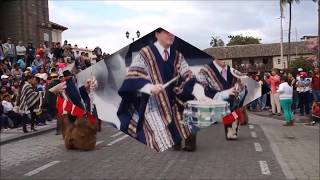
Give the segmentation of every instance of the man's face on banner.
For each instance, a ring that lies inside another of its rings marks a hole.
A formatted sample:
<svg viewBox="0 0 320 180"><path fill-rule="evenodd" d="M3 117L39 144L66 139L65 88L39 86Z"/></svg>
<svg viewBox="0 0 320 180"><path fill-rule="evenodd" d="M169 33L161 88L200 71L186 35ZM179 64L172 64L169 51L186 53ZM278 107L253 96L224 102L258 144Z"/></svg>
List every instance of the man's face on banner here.
<svg viewBox="0 0 320 180"><path fill-rule="evenodd" d="M156 37L158 42L162 45L166 47L168 47L172 45L174 41L175 37L174 35L169 32L165 31L160 31L162 32L156 32Z"/></svg>

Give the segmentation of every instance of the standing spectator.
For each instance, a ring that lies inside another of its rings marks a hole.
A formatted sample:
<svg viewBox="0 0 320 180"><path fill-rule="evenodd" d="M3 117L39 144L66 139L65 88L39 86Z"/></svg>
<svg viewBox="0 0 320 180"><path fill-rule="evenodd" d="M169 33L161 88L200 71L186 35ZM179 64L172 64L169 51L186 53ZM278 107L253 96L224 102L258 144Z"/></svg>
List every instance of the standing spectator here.
<svg viewBox="0 0 320 180"><path fill-rule="evenodd" d="M278 71L275 69L273 69L271 73L270 75L270 73L266 76L266 80L271 87L270 99L271 101L272 113L274 116L277 112L279 117L280 115L281 117L281 109L279 99L279 93L277 91L278 88L280 83L280 76L278 75Z"/></svg>
<svg viewBox="0 0 320 180"><path fill-rule="evenodd" d="M43 63L43 59L41 59L41 56L37 54L36 57L37 58L33 61L32 66L34 66L38 68L40 68L41 65L42 67Z"/></svg>
<svg viewBox="0 0 320 180"><path fill-rule="evenodd" d="M76 61L75 65L77 68L78 69L84 70L86 68L85 59L85 52L81 52L80 58L79 62Z"/></svg>
<svg viewBox="0 0 320 180"><path fill-rule="evenodd" d="M59 59L63 58L63 52L64 52L62 48L61 49L61 44L58 42L57 44L56 42L56 46L53 51L54 58L59 61Z"/></svg>
<svg viewBox="0 0 320 180"><path fill-rule="evenodd" d="M69 41L65 40L63 45L62 48L65 49L68 44L68 42Z"/></svg>
<svg viewBox="0 0 320 180"><path fill-rule="evenodd" d="M13 65L15 63L16 53L15 45L11 42L11 38L8 38L6 43L3 44L3 48L5 56L6 57L9 59L10 65Z"/></svg>
<svg viewBox="0 0 320 180"><path fill-rule="evenodd" d="M312 119L313 117L312 125L315 125L316 123L320 123L320 102L318 101L319 102L314 101L313 103L312 110Z"/></svg>
<svg viewBox="0 0 320 180"><path fill-rule="evenodd" d="M280 103L282 108L284 112L284 116L286 123L283 125L286 126L293 125L293 116L291 108L292 104L293 88L288 83L288 79L286 76L282 76L281 79L281 83L277 91L279 94Z"/></svg>
<svg viewBox="0 0 320 180"><path fill-rule="evenodd" d="M313 97L315 102L320 102L320 74L319 67L317 67L314 69L314 73L312 77L312 81L311 81Z"/></svg>
<svg viewBox="0 0 320 180"><path fill-rule="evenodd" d="M99 62L102 58L102 51L100 47L98 45L93 51L93 53L96 55L97 59L96 57L96 62Z"/></svg>
<svg viewBox="0 0 320 180"><path fill-rule="evenodd" d="M26 55L26 49L24 45L23 47L22 41L19 41L17 47L16 45L17 60L22 59L24 60Z"/></svg>
<svg viewBox="0 0 320 180"><path fill-rule="evenodd" d="M252 108L251 110L255 112L256 111L260 111L258 112L262 111L262 96L258 98L252 102L251 103L251 108ZM260 76L258 75L256 75L253 77L255 81L259 83L261 86L262 88L263 82L261 80Z"/></svg>
<svg viewBox="0 0 320 180"><path fill-rule="evenodd" d="M49 60L49 54L51 50L50 46L48 41L46 41L45 40L44 44L43 48L44 46L45 58L47 60Z"/></svg>
<svg viewBox="0 0 320 180"><path fill-rule="evenodd" d="M36 81L34 77L30 75L26 75L28 76L25 76L25 80L21 82L21 88L19 91L17 99L16 104L19 108L19 112L23 114L23 119L22 117L23 125L23 132L25 133L29 132L27 130L26 121L28 120L28 116L27 114L30 110L31 116L30 122L31 126L31 131L36 131L35 127L34 127L36 115L34 111L36 104L39 102L41 94L39 92L35 92Z"/></svg>
<svg viewBox="0 0 320 180"><path fill-rule="evenodd" d="M28 43L26 53L27 57L26 61L26 65L27 67L31 65L32 64L34 59L35 59L35 49L32 44L33 43Z"/></svg>
<svg viewBox="0 0 320 180"><path fill-rule="evenodd" d="M85 63L86 67L90 67L91 65L91 60L88 53L85 53L85 57L84 55L85 59Z"/></svg>
<svg viewBox="0 0 320 180"><path fill-rule="evenodd" d="M76 50L75 54L74 52L75 62L75 67L77 67L80 61L80 55L79 50Z"/></svg>
<svg viewBox="0 0 320 180"><path fill-rule="evenodd" d="M297 110L298 102L298 95L296 86L296 82L297 82L295 78L292 73L288 73L288 83L293 89L293 100L292 107L292 111L295 115L296 108Z"/></svg>
<svg viewBox="0 0 320 180"><path fill-rule="evenodd" d="M63 56L66 62L69 57L72 61L73 60L76 58L74 58L74 54L73 53L70 45L66 45L64 48L64 51Z"/></svg>
<svg viewBox="0 0 320 180"><path fill-rule="evenodd" d="M39 55L42 60L46 59L45 58L45 51L44 47L42 43L40 43L38 48L36 50L36 54Z"/></svg>
<svg viewBox="0 0 320 180"><path fill-rule="evenodd" d="M0 63L4 60L5 56L4 55L2 44L2 42L0 39Z"/></svg>
<svg viewBox="0 0 320 180"><path fill-rule="evenodd" d="M310 92L310 80L306 79L307 75L307 73L305 72L301 72L300 75L300 77L296 84L297 88L298 96L299 100L300 116L304 116L305 112L308 116L310 112L309 100Z"/></svg>

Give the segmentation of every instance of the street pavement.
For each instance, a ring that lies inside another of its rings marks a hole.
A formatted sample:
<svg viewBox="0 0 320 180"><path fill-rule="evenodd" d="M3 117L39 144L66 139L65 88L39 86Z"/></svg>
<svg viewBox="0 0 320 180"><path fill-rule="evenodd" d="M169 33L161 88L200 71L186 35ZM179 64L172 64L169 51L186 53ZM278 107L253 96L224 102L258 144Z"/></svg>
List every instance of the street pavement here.
<svg viewBox="0 0 320 180"><path fill-rule="evenodd" d="M102 132L98 133L97 148L93 151L69 151L65 149L61 136L57 136L52 132L29 138L16 141L1 145L1 179L284 179L286 178L269 142L262 129L258 124L252 124L249 126L241 126L239 137L238 141L226 141L224 135L224 130L222 124L218 124L200 131L197 140L198 148L196 152L188 152L168 150L161 153L155 152L124 134L111 127L104 125Z"/></svg>
<svg viewBox="0 0 320 180"><path fill-rule="evenodd" d="M272 118L263 117L250 114L250 123L255 124L259 124L263 130L278 161L281 166L284 173L288 179L310 179L319 180L320 178L319 168L320 164L319 153L320 132L319 125L312 126L306 125L309 123L296 123L295 126L282 126L283 121L276 120Z"/></svg>

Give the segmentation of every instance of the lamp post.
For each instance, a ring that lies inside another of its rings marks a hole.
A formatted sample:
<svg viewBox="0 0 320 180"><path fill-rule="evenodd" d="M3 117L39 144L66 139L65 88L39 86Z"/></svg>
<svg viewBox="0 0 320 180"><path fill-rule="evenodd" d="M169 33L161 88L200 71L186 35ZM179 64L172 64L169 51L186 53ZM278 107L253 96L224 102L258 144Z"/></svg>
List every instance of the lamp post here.
<svg viewBox="0 0 320 180"><path fill-rule="evenodd" d="M136 35L137 36L132 38L131 38L134 43L135 38L138 39L140 36L140 32L141 31L137 30ZM127 39L129 39L130 35L130 34L127 30L125 34Z"/></svg>

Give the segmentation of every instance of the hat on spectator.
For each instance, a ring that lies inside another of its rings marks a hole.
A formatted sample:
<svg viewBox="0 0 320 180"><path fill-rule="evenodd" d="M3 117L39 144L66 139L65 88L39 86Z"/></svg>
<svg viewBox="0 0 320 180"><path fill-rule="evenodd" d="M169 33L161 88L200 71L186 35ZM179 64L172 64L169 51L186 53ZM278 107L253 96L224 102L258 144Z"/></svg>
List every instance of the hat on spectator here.
<svg viewBox="0 0 320 180"><path fill-rule="evenodd" d="M55 73L51 73L50 76L52 78L58 78L59 75L58 74L54 72Z"/></svg>
<svg viewBox="0 0 320 180"><path fill-rule="evenodd" d="M68 70L64 71L63 72L63 76L66 77L72 76L72 73Z"/></svg>
<svg viewBox="0 0 320 180"><path fill-rule="evenodd" d="M1 79L6 79L10 77L6 75L1 75Z"/></svg>
<svg viewBox="0 0 320 180"><path fill-rule="evenodd" d="M306 78L308 76L306 72L301 72L300 75L300 77Z"/></svg>
<svg viewBox="0 0 320 180"><path fill-rule="evenodd" d="M298 68L299 73L300 72L304 70L302 68Z"/></svg>

